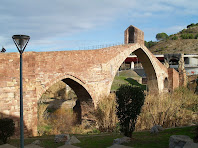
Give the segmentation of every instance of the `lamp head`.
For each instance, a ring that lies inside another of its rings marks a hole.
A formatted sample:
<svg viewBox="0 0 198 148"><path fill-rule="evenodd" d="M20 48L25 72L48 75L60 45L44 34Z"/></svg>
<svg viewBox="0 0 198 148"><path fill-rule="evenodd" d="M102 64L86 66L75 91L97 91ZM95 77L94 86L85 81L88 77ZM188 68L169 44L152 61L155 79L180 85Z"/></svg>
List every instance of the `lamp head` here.
<svg viewBox="0 0 198 148"><path fill-rule="evenodd" d="M20 52L21 55L25 49L25 47L26 47L28 42L30 38L30 36L24 35L13 35L12 38L14 42L17 47L19 52Z"/></svg>

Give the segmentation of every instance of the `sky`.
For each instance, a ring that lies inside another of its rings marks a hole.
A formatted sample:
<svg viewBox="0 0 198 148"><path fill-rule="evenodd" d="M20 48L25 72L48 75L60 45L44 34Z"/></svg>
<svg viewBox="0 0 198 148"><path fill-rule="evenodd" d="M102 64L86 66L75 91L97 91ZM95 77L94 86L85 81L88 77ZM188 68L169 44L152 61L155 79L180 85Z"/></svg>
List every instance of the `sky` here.
<svg viewBox="0 0 198 148"><path fill-rule="evenodd" d="M17 52L17 49L12 39L12 35L19 34L30 35L30 40L25 50L26 51L34 51L38 52L47 51L76 50L84 50L98 48L123 43L124 39L124 31L128 26L132 25L144 31L144 37L146 41L156 41L155 37L157 33L165 32L169 35L174 34L185 28L188 25L192 23L198 23L198 0L118 0L1 0L0 7L0 50L3 46L7 51L5 52Z"/></svg>

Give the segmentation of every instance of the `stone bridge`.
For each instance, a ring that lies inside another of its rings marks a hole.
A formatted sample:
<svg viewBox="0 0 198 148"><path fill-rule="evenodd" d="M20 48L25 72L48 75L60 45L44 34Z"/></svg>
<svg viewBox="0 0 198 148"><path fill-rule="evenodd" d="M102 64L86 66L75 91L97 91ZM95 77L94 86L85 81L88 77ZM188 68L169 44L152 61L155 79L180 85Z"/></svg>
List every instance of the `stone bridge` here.
<svg viewBox="0 0 198 148"><path fill-rule="evenodd" d="M55 83L62 80L74 90L81 103L82 112L85 116L87 105L90 108L96 106L99 99L104 96L109 94L113 80L120 66L126 58L129 55L133 52L140 60L147 75L149 90L157 89L160 92L166 90L172 90L179 85L179 74L173 69L168 69L156 59L154 55L144 46L144 33L140 30L132 26L130 26L125 32L125 44L101 49L93 50L67 51L43 52L25 52L23 55L23 81L24 115L25 135L36 136L37 134L37 103L44 92ZM18 134L20 112L19 114L19 91L20 82L19 77L19 53L2 53L0 56L0 117L12 117L15 121Z"/></svg>

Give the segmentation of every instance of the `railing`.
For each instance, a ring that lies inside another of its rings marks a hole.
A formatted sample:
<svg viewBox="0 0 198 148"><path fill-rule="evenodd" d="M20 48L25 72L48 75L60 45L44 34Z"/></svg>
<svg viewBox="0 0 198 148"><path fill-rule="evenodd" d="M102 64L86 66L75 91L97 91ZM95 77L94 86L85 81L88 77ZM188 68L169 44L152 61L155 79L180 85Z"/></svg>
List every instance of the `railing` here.
<svg viewBox="0 0 198 148"><path fill-rule="evenodd" d="M124 45L124 42L115 42L117 43L105 44L99 45L95 45L80 47L76 48L76 50L91 50L105 48L112 47L113 46Z"/></svg>

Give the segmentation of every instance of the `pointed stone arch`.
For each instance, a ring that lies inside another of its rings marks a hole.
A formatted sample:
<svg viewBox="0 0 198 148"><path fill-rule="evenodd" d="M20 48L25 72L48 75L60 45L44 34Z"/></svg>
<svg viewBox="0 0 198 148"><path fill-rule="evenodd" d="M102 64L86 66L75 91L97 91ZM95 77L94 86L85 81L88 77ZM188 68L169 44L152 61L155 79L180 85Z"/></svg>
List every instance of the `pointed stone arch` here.
<svg viewBox="0 0 198 148"><path fill-rule="evenodd" d="M111 61L110 61L109 65L113 65L112 76L112 83L114 78L116 74L116 73L120 66L127 57L132 53L134 53L140 60L147 75L148 83L148 84L150 87L150 89L154 89L157 91L162 92L164 88L164 79L168 77L167 68L157 60L157 58L144 46L137 43L132 43L134 44L123 45L122 50L115 58ZM111 87L110 85L109 89ZM111 82L111 86L112 84ZM156 87L153 87L154 86Z"/></svg>

